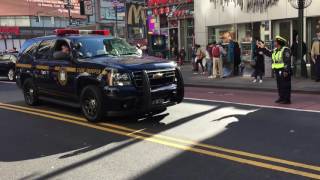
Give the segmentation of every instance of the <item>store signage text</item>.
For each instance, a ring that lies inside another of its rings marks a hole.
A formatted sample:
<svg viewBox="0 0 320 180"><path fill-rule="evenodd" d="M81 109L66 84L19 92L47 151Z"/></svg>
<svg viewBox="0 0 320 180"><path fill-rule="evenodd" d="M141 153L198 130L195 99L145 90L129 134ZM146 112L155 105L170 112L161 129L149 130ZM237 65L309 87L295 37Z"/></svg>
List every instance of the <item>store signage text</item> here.
<svg viewBox="0 0 320 180"><path fill-rule="evenodd" d="M18 35L20 34L20 30L19 27L9 27L3 26L5 27L0 27L0 34L5 34L14 35Z"/></svg>

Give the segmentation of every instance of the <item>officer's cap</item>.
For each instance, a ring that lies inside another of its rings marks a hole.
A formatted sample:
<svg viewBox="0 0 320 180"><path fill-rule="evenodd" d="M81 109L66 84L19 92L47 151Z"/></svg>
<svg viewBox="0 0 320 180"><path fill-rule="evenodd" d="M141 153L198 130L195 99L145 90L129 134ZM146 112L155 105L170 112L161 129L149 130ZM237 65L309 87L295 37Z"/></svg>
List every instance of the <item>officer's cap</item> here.
<svg viewBox="0 0 320 180"><path fill-rule="evenodd" d="M284 43L288 42L287 41L287 40L280 36L276 36L275 39L275 40L280 41Z"/></svg>

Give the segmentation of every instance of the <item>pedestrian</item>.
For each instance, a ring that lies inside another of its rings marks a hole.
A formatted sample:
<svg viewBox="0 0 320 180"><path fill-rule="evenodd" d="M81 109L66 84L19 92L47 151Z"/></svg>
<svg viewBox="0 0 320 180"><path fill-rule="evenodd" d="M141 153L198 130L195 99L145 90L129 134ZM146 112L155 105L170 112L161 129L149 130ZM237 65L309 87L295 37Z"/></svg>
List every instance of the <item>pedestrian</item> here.
<svg viewBox="0 0 320 180"><path fill-rule="evenodd" d="M292 60L293 70L293 74L296 75L297 69L298 63L297 65L298 59L298 48L299 40L298 42L299 37L298 39L298 33L295 37L295 41L292 43L291 48ZM306 63L304 60L301 63L302 67L301 65L301 69L302 73L303 71L305 72L301 74L305 74L303 75L307 76ZM303 56L305 56L307 52L307 48L305 42L302 43L303 47Z"/></svg>
<svg viewBox="0 0 320 180"><path fill-rule="evenodd" d="M186 53L184 47L182 47L179 53L179 58L178 63L180 66L183 65L184 61L185 61Z"/></svg>
<svg viewBox="0 0 320 180"><path fill-rule="evenodd" d="M276 76L279 99L275 101L276 103L285 104L291 104L291 56L290 49L286 46L287 40L283 38L280 36L276 36L274 44L275 45L275 49L271 51L271 50L265 48L265 44L261 42L259 44L259 48L263 48L264 50L264 54L270 57L272 57L272 68L274 71Z"/></svg>
<svg viewBox="0 0 320 180"><path fill-rule="evenodd" d="M223 46L221 46L215 42L214 40L212 49L213 65L213 78L219 78L217 77L222 78L223 76L223 62L221 56L224 51L222 47Z"/></svg>
<svg viewBox="0 0 320 180"><path fill-rule="evenodd" d="M143 52L141 48L141 46L142 45L138 44L136 46L137 53L139 57L142 57L143 56Z"/></svg>
<svg viewBox="0 0 320 180"><path fill-rule="evenodd" d="M238 76L239 74L239 66L241 62L241 51L240 46L238 42L234 42L234 76Z"/></svg>
<svg viewBox="0 0 320 180"><path fill-rule="evenodd" d="M206 51L206 69L208 74L208 78L212 78L212 77L213 71L212 73L213 66L212 51L213 44L211 43L210 42L207 46Z"/></svg>
<svg viewBox="0 0 320 180"><path fill-rule="evenodd" d="M257 40L256 43L256 47L254 49L254 62L255 60L254 67L254 78L253 83L254 83L258 82L258 78L259 78L259 83L262 83L263 81L263 77L262 79L265 70L264 55L264 49L258 46L260 42L264 44L264 42L260 40Z"/></svg>
<svg viewBox="0 0 320 180"><path fill-rule="evenodd" d="M193 67L192 71L195 73L197 71L196 64L196 58L197 60L196 54L197 48L196 50L197 46L195 44L192 48L192 56L191 54L192 60L192 67Z"/></svg>
<svg viewBox="0 0 320 180"><path fill-rule="evenodd" d="M205 72L205 70L203 64L203 60L205 57L205 52L202 50L200 45L197 45L196 58L196 68L198 72L199 70L199 64L202 70L202 74L206 73Z"/></svg>
<svg viewBox="0 0 320 180"><path fill-rule="evenodd" d="M317 38L318 39L315 39L312 45L311 53L311 57L314 64L315 64L316 76L316 82L319 82L320 80L320 27L319 30L318 28L316 32Z"/></svg>

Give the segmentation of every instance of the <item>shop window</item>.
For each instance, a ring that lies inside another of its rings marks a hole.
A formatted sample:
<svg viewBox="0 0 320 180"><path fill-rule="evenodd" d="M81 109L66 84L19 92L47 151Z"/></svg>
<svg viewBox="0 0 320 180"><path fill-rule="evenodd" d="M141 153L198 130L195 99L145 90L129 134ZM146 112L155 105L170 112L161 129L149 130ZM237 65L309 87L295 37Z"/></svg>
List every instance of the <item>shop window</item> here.
<svg viewBox="0 0 320 180"><path fill-rule="evenodd" d="M160 28L167 28L168 26L168 20L166 15L160 15Z"/></svg>
<svg viewBox="0 0 320 180"><path fill-rule="evenodd" d="M7 17L2 17L0 23L1 26L15 26L15 18L13 16L9 16Z"/></svg>
<svg viewBox="0 0 320 180"><path fill-rule="evenodd" d="M18 16L20 17L16 17L15 22L16 20L15 24L18 26L20 26L29 27L30 25L30 20L28 16Z"/></svg>

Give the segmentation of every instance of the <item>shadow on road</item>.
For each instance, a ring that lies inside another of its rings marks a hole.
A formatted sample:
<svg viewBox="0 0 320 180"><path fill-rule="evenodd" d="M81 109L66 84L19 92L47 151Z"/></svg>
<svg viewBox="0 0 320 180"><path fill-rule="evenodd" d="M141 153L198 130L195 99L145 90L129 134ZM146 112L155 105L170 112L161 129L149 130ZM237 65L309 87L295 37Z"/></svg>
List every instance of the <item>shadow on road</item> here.
<svg viewBox="0 0 320 180"><path fill-rule="evenodd" d="M224 121L229 121L231 117L233 119L238 119L227 125L225 131L215 136L210 137L200 142L201 143L207 144L269 156L319 166L320 157L318 155L320 148L319 140L320 136L320 113L314 113L302 112L274 109L259 109L245 115L233 114L222 117L211 121L213 123ZM138 180L149 179L211 179L219 180L232 179L251 179L268 180L272 179L283 180L298 180L306 179L305 177L279 172L242 164L218 158L208 157L188 152L184 152L179 155L165 162L137 177L133 178ZM244 109L248 110L248 106L237 106L236 109Z"/></svg>
<svg viewBox="0 0 320 180"><path fill-rule="evenodd" d="M63 159L71 157L91 151L107 145L111 143L125 141L130 138L109 133L96 130L76 125L43 118L10 111L0 110L3 119L0 123L0 126L5 130L0 132L0 141L7 146L0 148L0 161L10 162L34 159L59 154L63 154L58 158ZM139 126L139 128L152 129L154 134L176 127L214 111L220 108L218 106L205 111L196 113L177 120L169 125L160 122L170 114L166 113L162 114L140 119L116 118L109 119L105 122L118 124L133 128ZM77 162L68 166L53 171L40 177L40 179L45 179L54 177L58 175L82 166L118 151L131 145L141 141L142 140L135 139L124 143L119 146ZM48 103L37 108L80 116L79 109L70 108ZM12 104L25 106L23 101L9 103Z"/></svg>
<svg viewBox="0 0 320 180"><path fill-rule="evenodd" d="M218 123L232 118L237 120L227 124L224 131L219 134L205 139L201 143L209 144L265 155L301 162L318 163L320 159L317 155L320 149L318 142L320 138L320 125L320 114L274 109L258 109L254 107L189 100L184 102L196 105L207 105L213 107L208 109L179 118L168 124L161 122L169 114L162 114L147 118L137 120L122 118L109 119L105 122L117 124L135 129L140 129L157 134L180 126L196 119L221 110L225 108L248 111L246 115L234 113L230 113L216 119L210 119L210 123ZM0 150L0 161L8 162L32 159L63 153L59 158L64 159L91 151L114 142L127 141L118 146L67 166L53 171L40 177L40 179L52 178L100 159L141 141L136 139L128 141L128 138L79 126L51 120L15 113L13 119L13 112L3 114L5 120L0 121L0 125L5 131L0 132L0 141L8 145ZM141 179L213 179L235 179L235 177L242 177L242 179L301 179L299 177L243 165L220 159L210 158L192 153L184 152L136 178ZM49 104L38 107L60 112L81 115L78 109L68 108ZM19 105L23 102L14 102Z"/></svg>

